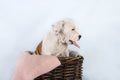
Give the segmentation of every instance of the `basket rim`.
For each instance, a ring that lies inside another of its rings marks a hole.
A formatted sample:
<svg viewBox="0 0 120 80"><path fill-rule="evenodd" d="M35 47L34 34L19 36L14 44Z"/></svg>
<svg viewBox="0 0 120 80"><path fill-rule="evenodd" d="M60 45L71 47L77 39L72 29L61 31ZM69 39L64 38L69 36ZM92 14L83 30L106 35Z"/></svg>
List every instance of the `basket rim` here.
<svg viewBox="0 0 120 80"><path fill-rule="evenodd" d="M66 62L64 62L64 64L75 60L79 60L83 61L84 60L83 56L80 56L76 57L59 57L57 58L61 61L62 60L66 60Z"/></svg>

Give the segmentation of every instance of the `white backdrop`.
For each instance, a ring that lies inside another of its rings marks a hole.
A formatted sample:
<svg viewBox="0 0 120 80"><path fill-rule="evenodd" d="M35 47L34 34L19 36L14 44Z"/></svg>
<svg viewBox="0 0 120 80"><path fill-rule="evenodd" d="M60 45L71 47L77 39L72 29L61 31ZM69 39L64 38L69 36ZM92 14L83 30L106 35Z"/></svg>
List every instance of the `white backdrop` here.
<svg viewBox="0 0 120 80"><path fill-rule="evenodd" d="M84 56L83 73L83 80L120 80L120 5L120 1L118 0L58 0L7 0L0 0L0 80L12 80L12 76L16 60L21 51L31 50L31 51L35 49L35 48L42 38L51 27L51 24L56 21L67 17L72 19L78 24L79 28L79 32L81 33L82 37L82 38L79 42L81 49L78 49L73 46L70 46L69 48L80 52L80 54Z"/></svg>

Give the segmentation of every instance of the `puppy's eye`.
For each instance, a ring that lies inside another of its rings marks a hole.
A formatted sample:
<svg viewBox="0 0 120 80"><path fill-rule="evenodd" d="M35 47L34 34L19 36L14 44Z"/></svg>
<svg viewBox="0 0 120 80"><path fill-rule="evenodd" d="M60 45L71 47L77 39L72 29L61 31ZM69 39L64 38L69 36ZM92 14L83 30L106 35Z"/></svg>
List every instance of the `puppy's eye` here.
<svg viewBox="0 0 120 80"><path fill-rule="evenodd" d="M75 29L72 29L73 32Z"/></svg>

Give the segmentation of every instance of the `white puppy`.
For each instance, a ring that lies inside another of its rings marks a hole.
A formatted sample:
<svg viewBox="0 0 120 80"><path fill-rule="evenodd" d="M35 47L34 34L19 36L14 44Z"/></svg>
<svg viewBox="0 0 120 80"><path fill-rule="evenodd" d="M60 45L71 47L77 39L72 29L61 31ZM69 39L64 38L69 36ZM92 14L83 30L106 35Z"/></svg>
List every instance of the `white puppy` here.
<svg viewBox="0 0 120 80"><path fill-rule="evenodd" d="M69 19L65 19L61 21L59 21L57 22L52 25L52 30L49 32L48 33L44 38L42 42L40 43L35 52L37 54L39 51L39 54L46 55L61 56L68 57L69 55L69 51L67 47L69 44L72 44L79 48L79 45L75 42L78 41L81 37L81 36L77 31L77 27L75 23L74 24L73 20Z"/></svg>

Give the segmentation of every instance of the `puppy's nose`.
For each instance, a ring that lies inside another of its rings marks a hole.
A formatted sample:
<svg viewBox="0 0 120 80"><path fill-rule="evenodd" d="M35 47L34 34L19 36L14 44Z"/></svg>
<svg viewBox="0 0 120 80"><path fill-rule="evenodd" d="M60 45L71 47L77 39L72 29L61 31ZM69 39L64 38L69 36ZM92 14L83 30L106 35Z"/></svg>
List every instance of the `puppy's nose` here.
<svg viewBox="0 0 120 80"><path fill-rule="evenodd" d="M81 35L79 35L78 37L80 40L81 36Z"/></svg>

